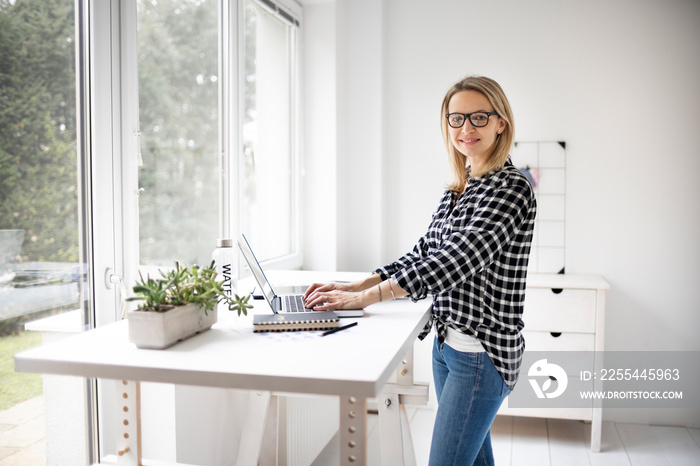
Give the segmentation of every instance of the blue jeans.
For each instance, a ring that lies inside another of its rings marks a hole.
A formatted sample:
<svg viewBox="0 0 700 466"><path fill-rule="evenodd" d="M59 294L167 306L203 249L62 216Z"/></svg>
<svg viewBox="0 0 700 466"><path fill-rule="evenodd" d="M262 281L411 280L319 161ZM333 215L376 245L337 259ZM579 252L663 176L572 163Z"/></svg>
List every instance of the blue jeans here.
<svg viewBox="0 0 700 466"><path fill-rule="evenodd" d="M490 436L490 427L502 402L510 391L493 364L487 353L461 353L435 339L433 350L433 374L437 396L438 406L431 446L429 465L434 466L449 466L494 465L494 460Z"/></svg>

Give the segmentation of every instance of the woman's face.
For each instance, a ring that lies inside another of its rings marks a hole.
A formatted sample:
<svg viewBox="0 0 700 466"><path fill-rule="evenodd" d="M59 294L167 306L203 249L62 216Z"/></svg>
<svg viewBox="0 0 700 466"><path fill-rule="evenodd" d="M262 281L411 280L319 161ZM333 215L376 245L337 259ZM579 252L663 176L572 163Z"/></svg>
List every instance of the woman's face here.
<svg viewBox="0 0 700 466"><path fill-rule="evenodd" d="M475 127L468 117L461 128L453 128L448 125L451 142L457 150L468 158L473 168L480 166L486 161L496 140L497 135L505 129L506 121L497 116L493 115L488 118L488 125L481 127ZM476 112L494 112L494 108L483 94L474 90L464 90L453 95L448 104L448 113L457 113L470 114Z"/></svg>

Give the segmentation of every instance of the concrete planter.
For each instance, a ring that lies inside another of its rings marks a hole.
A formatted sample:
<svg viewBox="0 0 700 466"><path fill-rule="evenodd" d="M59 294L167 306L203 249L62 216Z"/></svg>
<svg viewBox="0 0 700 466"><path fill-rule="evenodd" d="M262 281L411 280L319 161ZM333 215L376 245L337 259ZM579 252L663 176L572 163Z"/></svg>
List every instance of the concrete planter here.
<svg viewBox="0 0 700 466"><path fill-rule="evenodd" d="M131 342L139 348L156 349L164 349L180 341L207 330L217 321L217 309L210 311L206 315L203 308L196 304L189 304L185 306L180 306L165 312L132 311L128 315L129 337Z"/></svg>

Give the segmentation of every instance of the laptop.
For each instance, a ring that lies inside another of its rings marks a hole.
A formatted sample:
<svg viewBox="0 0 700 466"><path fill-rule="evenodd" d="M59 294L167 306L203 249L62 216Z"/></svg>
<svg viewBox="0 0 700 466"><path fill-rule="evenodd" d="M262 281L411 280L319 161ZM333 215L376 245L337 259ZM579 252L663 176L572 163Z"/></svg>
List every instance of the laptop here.
<svg viewBox="0 0 700 466"><path fill-rule="evenodd" d="M258 285L263 296L270 306L274 313L305 312L316 312L305 307L302 294L291 294L277 295L272 287L254 254L246 237L242 234L238 240L239 247ZM364 316L364 309L353 309L351 310L334 310L333 312L339 317L360 317ZM298 288L305 291L306 287Z"/></svg>

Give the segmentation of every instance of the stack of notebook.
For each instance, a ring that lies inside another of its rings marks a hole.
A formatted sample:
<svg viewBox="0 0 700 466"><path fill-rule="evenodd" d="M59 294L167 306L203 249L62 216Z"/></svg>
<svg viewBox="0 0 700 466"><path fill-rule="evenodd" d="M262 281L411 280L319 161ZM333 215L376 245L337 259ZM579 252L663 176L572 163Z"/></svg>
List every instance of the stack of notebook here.
<svg viewBox="0 0 700 466"><path fill-rule="evenodd" d="M324 330L336 328L339 324L338 316L332 311L313 311L315 312L292 313L264 314L265 315L255 314L254 319L253 328L254 332L281 332L292 331L315 330Z"/></svg>

